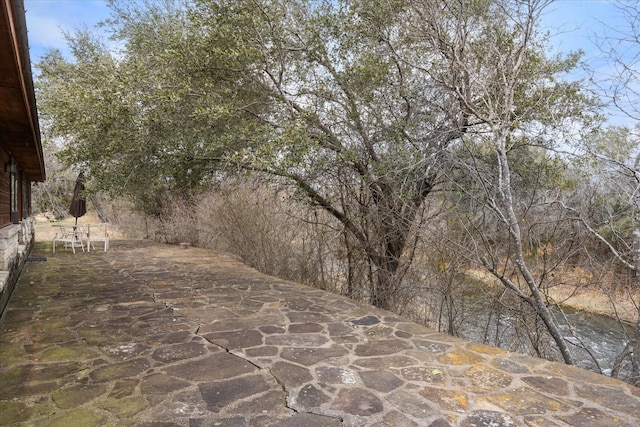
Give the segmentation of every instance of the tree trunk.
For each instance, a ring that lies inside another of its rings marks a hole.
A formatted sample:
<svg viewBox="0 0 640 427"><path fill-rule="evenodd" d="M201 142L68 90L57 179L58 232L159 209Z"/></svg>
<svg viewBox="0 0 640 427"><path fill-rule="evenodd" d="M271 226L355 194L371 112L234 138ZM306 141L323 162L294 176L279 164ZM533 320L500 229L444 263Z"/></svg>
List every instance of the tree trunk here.
<svg viewBox="0 0 640 427"><path fill-rule="evenodd" d="M632 376L631 383L635 385L640 387L640 307L638 310L638 318L634 335L631 358L632 362Z"/></svg>
<svg viewBox="0 0 640 427"><path fill-rule="evenodd" d="M344 294L350 298L355 299L356 296L354 279L355 281L355 266L352 246L349 241L349 236L346 231L343 234L347 265L347 279L346 290L344 290Z"/></svg>
<svg viewBox="0 0 640 427"><path fill-rule="evenodd" d="M394 210L388 209L386 224L382 228L382 255L371 260L376 268L376 277L373 283L371 284L370 303L375 306L384 309L390 310L394 309L394 298L397 294L399 283L399 279L397 275L401 262L401 258L411 229L405 224L410 224L414 222L417 208L413 206L402 205L402 209ZM401 214L403 211L405 215Z"/></svg>
<svg viewBox="0 0 640 427"><path fill-rule="evenodd" d="M401 249L394 253L387 252L381 260L380 265L375 265L376 269L376 276L371 286L370 299L369 303L381 309L393 310L393 299L398 285L396 276L400 263L400 256L403 254Z"/></svg>
<svg viewBox="0 0 640 427"><path fill-rule="evenodd" d="M498 189L503 206L503 212L496 206L497 212L508 225L510 238L514 246L514 256L517 269L524 279L531 294L530 298L525 299L532 307L545 325L561 353L565 363L570 365L574 364L569 348L552 316L551 311L543 299L537 284L526 263L522 243L522 237L511 191L511 173L505 143L508 137L499 134L496 146L496 150L499 170Z"/></svg>
<svg viewBox="0 0 640 427"><path fill-rule="evenodd" d="M640 306L638 306L638 317L633 338L631 342L631 349L632 377L631 382L636 385L640 386ZM634 219L635 227L633 233L633 245L634 253L633 259L635 268L634 275L636 288L640 290L640 217L636 216Z"/></svg>

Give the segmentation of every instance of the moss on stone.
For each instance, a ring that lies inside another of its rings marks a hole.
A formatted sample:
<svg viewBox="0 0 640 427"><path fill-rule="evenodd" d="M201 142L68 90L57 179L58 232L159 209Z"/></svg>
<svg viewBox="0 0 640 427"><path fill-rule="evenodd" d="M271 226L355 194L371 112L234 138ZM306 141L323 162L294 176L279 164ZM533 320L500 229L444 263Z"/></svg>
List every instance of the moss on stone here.
<svg viewBox="0 0 640 427"><path fill-rule="evenodd" d="M145 359L135 359L133 360L117 364L102 366L90 373L90 378L96 382L103 382L136 376L148 369L150 366L149 362Z"/></svg>
<svg viewBox="0 0 640 427"><path fill-rule="evenodd" d="M149 406L147 400L141 396L132 396L119 399L108 398L105 402L100 402L99 406L113 414L119 418L126 418L131 417L144 410Z"/></svg>
<svg viewBox="0 0 640 427"><path fill-rule="evenodd" d="M11 425L24 421L28 420L32 412L33 412L31 408L24 403L20 402L10 402L0 401L0 426Z"/></svg>
<svg viewBox="0 0 640 427"><path fill-rule="evenodd" d="M10 345L5 345L3 344L0 348L0 359L5 366L9 366L18 363L27 358L27 354L25 350L21 347Z"/></svg>
<svg viewBox="0 0 640 427"><path fill-rule="evenodd" d="M79 361L97 358L99 354L96 350L88 347L82 347L76 346L74 347L66 346L64 347L56 347L50 348L42 352L39 358L41 361L50 362Z"/></svg>
<svg viewBox="0 0 640 427"><path fill-rule="evenodd" d="M107 391L107 387L104 383L99 385L78 385L57 391L52 394L52 399L59 408L64 409L68 409L77 407L98 397Z"/></svg>
<svg viewBox="0 0 640 427"><path fill-rule="evenodd" d="M68 412L60 416L43 419L36 421L34 425L36 427L81 427L92 426L102 426L107 425L107 419L106 415L101 414L89 408L80 408Z"/></svg>

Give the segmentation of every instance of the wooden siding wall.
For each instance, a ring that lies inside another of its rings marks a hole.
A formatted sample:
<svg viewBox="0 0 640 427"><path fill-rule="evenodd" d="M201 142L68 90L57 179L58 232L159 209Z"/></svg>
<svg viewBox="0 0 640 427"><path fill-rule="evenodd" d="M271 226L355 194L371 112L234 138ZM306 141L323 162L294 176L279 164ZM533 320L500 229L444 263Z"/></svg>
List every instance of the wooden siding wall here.
<svg viewBox="0 0 640 427"><path fill-rule="evenodd" d="M31 183L28 176L25 172L21 171L20 176L20 192L19 199L20 205L19 209L20 215L21 220L28 218L31 214L32 211L31 206Z"/></svg>
<svg viewBox="0 0 640 427"><path fill-rule="evenodd" d="M6 170L5 165L9 162L10 158L9 154L0 148L0 227L11 224L10 205L10 175Z"/></svg>

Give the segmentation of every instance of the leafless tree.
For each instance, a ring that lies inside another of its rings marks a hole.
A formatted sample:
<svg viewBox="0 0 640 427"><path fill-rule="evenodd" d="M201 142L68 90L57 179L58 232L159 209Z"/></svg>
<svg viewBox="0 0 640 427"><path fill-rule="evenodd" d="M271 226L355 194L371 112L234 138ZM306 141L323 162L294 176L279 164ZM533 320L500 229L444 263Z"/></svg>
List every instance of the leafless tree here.
<svg viewBox="0 0 640 427"><path fill-rule="evenodd" d="M585 228L614 260L617 266L628 272L634 283L636 294L640 288L640 142L637 135L627 128L620 127L607 129L585 140L581 146L583 156L588 159L587 173L592 173L590 178L596 187L600 197L588 204L587 208L568 201L561 203L575 220ZM613 375L617 375L620 365L625 359L629 359L631 363L632 382L640 384L640 301L636 301L638 316L634 331L614 363ZM589 215L587 210L596 208L599 215Z"/></svg>
<svg viewBox="0 0 640 427"><path fill-rule="evenodd" d="M439 47L443 60L447 62L446 73L435 76L450 93L464 115L470 128L461 138L452 160L467 178L467 186L462 184L458 175L451 174L453 185L468 197L470 206L477 210L469 213L469 218L477 216L468 226L476 237L475 243L469 247L459 249L467 251L508 289L533 309L548 331L566 363L573 364L573 359L569 347L552 313L544 292L545 280L532 269L526 255L527 250L522 211L529 208L525 201L518 198L513 164L520 154L540 150L544 158L546 149L552 148L555 130L565 120L578 117L585 100L579 95L577 86L555 80L554 76L575 66L576 56L551 60L540 55L540 40L537 28L541 13L550 2L545 0L531 0L516 2L493 2L485 8L474 2L454 1L442 6L457 19L449 21L448 27L426 15L416 4L413 24L417 39L424 39ZM506 234L499 257L486 233L492 223L502 228ZM489 31L479 31L476 25L490 14L501 18L488 24Z"/></svg>

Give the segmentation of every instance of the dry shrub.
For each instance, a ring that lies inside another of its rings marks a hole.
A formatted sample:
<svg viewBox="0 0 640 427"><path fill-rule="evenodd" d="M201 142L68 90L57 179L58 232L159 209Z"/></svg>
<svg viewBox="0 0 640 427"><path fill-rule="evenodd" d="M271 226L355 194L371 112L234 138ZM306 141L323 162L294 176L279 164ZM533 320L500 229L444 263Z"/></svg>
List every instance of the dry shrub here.
<svg viewBox="0 0 640 427"><path fill-rule="evenodd" d="M155 228L157 235L155 239L166 243L173 244L188 243L194 246L203 246L199 240L198 209L199 203L199 199L185 200L183 197L175 196L168 200L160 215L155 221Z"/></svg>
<svg viewBox="0 0 640 427"><path fill-rule="evenodd" d="M121 233L124 238L139 239L148 239L171 244L177 244L186 242L198 247L198 236L196 224L196 216L197 202L190 202L178 195L165 197L157 215L149 215L137 210L131 202L123 198L113 199L108 203L102 203L103 213L109 220Z"/></svg>
<svg viewBox="0 0 640 427"><path fill-rule="evenodd" d="M188 243L193 246L204 247L237 255L247 264L266 274L338 292L343 291L344 267L340 248L341 236L333 220L325 213L311 207L293 197L293 190L287 187L266 184L259 181L238 181L229 182L219 188L201 194L188 200L178 195L164 198L158 215L150 216L134 211L133 205L123 200L110 201L105 213L126 238L145 238L171 244Z"/></svg>
<svg viewBox="0 0 640 427"><path fill-rule="evenodd" d="M107 203L103 203L103 210L109 221L121 234L123 238L136 239L148 238L154 240L158 238L156 220L134 209L134 205L122 197L117 199L112 199Z"/></svg>
<svg viewBox="0 0 640 427"><path fill-rule="evenodd" d="M209 193L200 198L197 208L197 230L198 240L202 246L209 247L238 255L244 262L264 273L286 279L319 286L320 273L318 251L312 220L313 210L306 205L295 200L288 191L269 186L249 183L242 184L235 183L216 192Z"/></svg>

